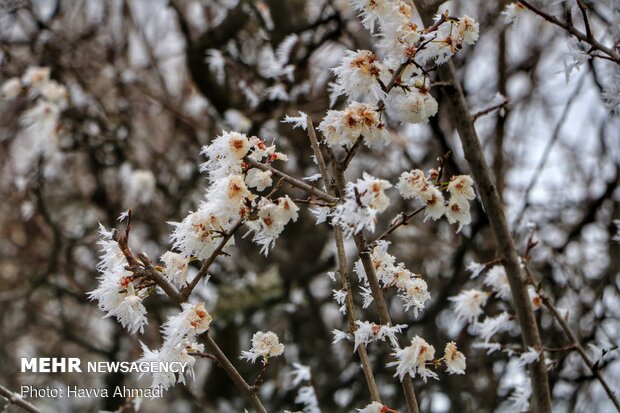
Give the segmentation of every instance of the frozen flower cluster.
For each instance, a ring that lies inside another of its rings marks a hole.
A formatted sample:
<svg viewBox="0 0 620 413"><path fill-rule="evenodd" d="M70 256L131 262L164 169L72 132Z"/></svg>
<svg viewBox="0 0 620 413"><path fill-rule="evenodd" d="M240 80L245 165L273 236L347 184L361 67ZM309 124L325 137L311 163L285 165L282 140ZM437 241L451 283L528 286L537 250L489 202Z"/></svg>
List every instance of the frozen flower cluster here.
<svg viewBox="0 0 620 413"><path fill-rule="evenodd" d="M181 312L169 318L162 326L162 333L164 337L164 342L161 348L157 350L150 350L146 345L142 344L143 356L138 362L161 362L165 363L178 362L188 362L185 372L176 374L170 371L153 372L151 387L167 389L177 383L185 383L185 374L194 376L193 366L196 360L190 353L195 352L204 352L204 346L197 342L197 336L208 331L212 318L202 303L196 304L183 303Z"/></svg>
<svg viewBox="0 0 620 413"><path fill-rule="evenodd" d="M474 288L461 291L458 295L448 298L452 303L452 307L459 322L469 324L471 327L469 331L480 338L480 342L474 343L475 347L484 349L490 353L503 349L511 354L513 350L509 348L505 349L498 341L494 341L494 337L498 334L512 330L515 326L514 317L504 310L495 316L485 314L484 308L491 297L510 303L512 297L507 273L503 265L488 265L472 262L467 267L472 274L472 280L484 273L484 278L482 283L486 289L478 289ZM537 310L542 306L542 300L533 286L529 286L528 291L532 307Z"/></svg>
<svg viewBox="0 0 620 413"><path fill-rule="evenodd" d="M371 251L372 262L380 285L385 289L394 288L398 291L398 295L403 302L406 311L413 307L414 316L417 317L419 311L425 309L425 303L431 298L427 284L421 276L406 269L403 263L396 263L396 258L388 253L387 250L390 244L388 241L378 241ZM359 279L362 286L363 295L369 298L364 303L366 307L373 298L364 292L369 290L369 286L367 276L360 260L355 265L354 269Z"/></svg>
<svg viewBox="0 0 620 413"><path fill-rule="evenodd" d="M428 179L421 170L417 169L409 172L403 172L400 177L397 187L402 197L406 199L412 198L416 198L422 201L426 206L425 211L426 219L430 218L436 220L445 215L449 223L459 225L457 232L461 230L463 226L471 223L470 204L469 202L475 198L475 193L473 187L473 180L467 175L453 176L447 185L436 181L437 175L437 171L431 170ZM441 188L445 187L450 196L448 200L445 199Z"/></svg>
<svg viewBox="0 0 620 413"><path fill-rule="evenodd" d="M146 289L140 288L140 284L134 287L135 277L125 269L126 265L125 257L114 237L113 231L108 231L100 224L100 239L98 243L101 249L100 261L96 269L101 273L98 278L99 286L88 294L90 300L97 300L99 309L105 312L107 317L116 317L120 324L133 334L138 332L142 333L147 322L146 309L142 303L147 294Z"/></svg>
<svg viewBox="0 0 620 413"><path fill-rule="evenodd" d="M377 213L378 214L386 210L389 205L389 199L384 191L392 186L388 181L376 178L364 172L363 179L358 179L356 183L351 182L347 184L344 202L336 206L332 218L332 224L341 226L347 238L365 229L373 232L375 227Z"/></svg>
<svg viewBox="0 0 620 413"><path fill-rule="evenodd" d="M272 162L278 160L287 160L287 156L275 150L275 145L267 146L261 139L236 132L224 132L201 150L209 158L200 168L208 173L210 183L203 200L196 211L191 213L180 222L172 223L174 229L172 236L173 248L185 257L195 257L199 259L206 259L218 249L222 237L242 219L254 234L253 240L262 247L261 251L266 254L289 221L296 221L298 208L288 196L272 200L252 192L252 188L259 192L264 190L273 184L271 172L249 167L243 160L246 156L251 160ZM235 243L232 236L226 245Z"/></svg>
<svg viewBox="0 0 620 413"><path fill-rule="evenodd" d="M402 381L407 374L413 378L419 376L426 382L427 378L439 379L437 374L428 367L439 365L442 361L445 365L449 374L465 374L466 361L465 357L457 348L454 342L447 343L443 357L436 360L434 347L426 342L423 338L416 336L411 341L410 345L401 349L397 348L393 354L396 360L387 364L388 367L395 366L396 370L395 377L398 377Z"/></svg>
<svg viewBox="0 0 620 413"><path fill-rule="evenodd" d="M437 15L434 24L428 28L419 27L414 21L411 7L403 1L373 0L354 0L353 5L362 18L362 22L372 33L380 38L378 45L383 58L379 58L372 50L347 51L339 66L332 70L337 78L332 87L332 105L338 96L345 95L352 104L386 102L378 107L382 112L385 107L389 116L400 122L423 123L436 114L438 109L437 101L430 95L430 85L424 68L444 63L466 44L474 44L479 38L479 25L469 15L459 18L449 17L447 13ZM350 118L346 115L346 111L329 111L322 125L321 129L330 145L345 143L348 137L357 135L357 124L341 121ZM385 142L375 137L377 130L372 130L368 137L365 133L363 138L380 142ZM386 139L389 143L389 135L380 135Z"/></svg>
<svg viewBox="0 0 620 413"><path fill-rule="evenodd" d="M29 67L22 76L8 79L0 87L0 100L12 101L27 98L30 102L30 106L21 116L19 120L21 127L10 148L11 159L15 160L14 165L19 178L15 183L19 186L24 185L27 174L36 163L39 157L48 158L58 152L59 124L60 114L67 106L69 102L69 96L66 87L51 78L51 69L47 67Z"/></svg>
<svg viewBox="0 0 620 413"><path fill-rule="evenodd" d="M381 119L380 114L374 107L366 103L352 102L343 110L329 110L327 114L318 127L324 137L326 142L329 146L336 147L340 145L353 145L359 138L364 137L364 143L368 146L386 146L391 140L390 135Z"/></svg>
<svg viewBox="0 0 620 413"><path fill-rule="evenodd" d="M284 345L280 343L277 335L270 331L266 332L258 331L253 336L251 340L252 346L249 351L243 351L240 358L248 360L250 362L255 363L257 359L261 358L264 364L268 363L270 357L274 357L282 355L284 351Z"/></svg>

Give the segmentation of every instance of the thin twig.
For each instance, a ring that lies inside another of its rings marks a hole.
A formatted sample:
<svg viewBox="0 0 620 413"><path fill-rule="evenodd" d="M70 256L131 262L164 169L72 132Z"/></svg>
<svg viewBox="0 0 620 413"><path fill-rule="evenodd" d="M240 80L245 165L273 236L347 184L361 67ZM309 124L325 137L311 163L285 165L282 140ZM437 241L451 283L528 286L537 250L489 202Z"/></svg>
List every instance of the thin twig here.
<svg viewBox="0 0 620 413"><path fill-rule="evenodd" d="M503 101L497 104L482 110L472 115L473 120L475 121L479 118L496 110L498 110L504 107L510 103L510 98L509 100L508 98Z"/></svg>
<svg viewBox="0 0 620 413"><path fill-rule="evenodd" d="M338 270L342 287L346 294L345 301L347 318L349 325L349 332L354 333L356 329L356 323L355 308L353 300L353 296L348 268L343 234L342 230L339 226L335 226L333 231L337 250ZM317 139L311 119L307 118L309 139L327 190L330 196L335 195L336 186L335 180L331 179L322 153ZM361 344L357 350L370 394L372 401L381 402L380 396L365 345ZM333 152L328 148L328 152L334 160Z"/></svg>
<svg viewBox="0 0 620 413"><path fill-rule="evenodd" d="M423 211L426 207L425 205L409 213L401 213L399 218L397 221L390 225L388 229L373 241L369 244L372 246L376 244L379 241L383 240L389 236L393 232L401 226L407 225L409 220L419 213Z"/></svg>
<svg viewBox="0 0 620 413"><path fill-rule="evenodd" d="M20 396L7 388L1 385L0 386L0 395L6 399L10 405L14 405L28 412L35 413L41 413L41 411L33 405L25 400Z"/></svg>
<svg viewBox="0 0 620 413"><path fill-rule="evenodd" d="M319 189L307 184L299 179L294 178L287 174L269 165L247 158L246 157L245 162L258 169L265 171L271 171L275 175L279 176L286 182L296 187L329 203L335 203L339 200Z"/></svg>
<svg viewBox="0 0 620 413"><path fill-rule="evenodd" d="M242 225L244 220L240 218L231 229L222 234L222 238L216 248L208 258L203 263L199 271L190 283L183 289L182 294L186 300L191 294L191 293L200 281L202 279L206 276L211 265L222 252L228 242Z"/></svg>
<svg viewBox="0 0 620 413"><path fill-rule="evenodd" d="M561 21L557 18L535 7L525 0L520 0L520 3L547 21L563 29L572 35L589 44L592 48L600 51L608 55L616 63L620 64L620 55L612 49L602 44L593 37L592 32L588 35L578 30L572 25Z"/></svg>

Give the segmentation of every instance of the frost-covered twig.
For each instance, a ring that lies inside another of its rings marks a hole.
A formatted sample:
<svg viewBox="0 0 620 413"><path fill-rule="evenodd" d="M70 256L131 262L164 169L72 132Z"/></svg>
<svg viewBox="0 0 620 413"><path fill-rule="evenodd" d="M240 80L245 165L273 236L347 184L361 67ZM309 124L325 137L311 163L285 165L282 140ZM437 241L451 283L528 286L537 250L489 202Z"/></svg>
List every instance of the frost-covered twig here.
<svg viewBox="0 0 620 413"><path fill-rule="evenodd" d="M355 322L356 318L350 279L350 274L348 270L343 232L341 226L334 226L333 230L337 252L338 270L340 277L341 285L346 295L345 302L347 318L350 332L354 333L356 326ZM326 188L331 196L334 196L335 188L329 175L325 161L310 117L307 117L308 133L309 139ZM361 343L357 350L372 400L380 402L380 396L372 370L365 345Z"/></svg>
<svg viewBox="0 0 620 413"><path fill-rule="evenodd" d="M338 199L316 188L277 169L252 159L246 158L245 162L246 162L253 167L265 171L269 171L282 178L282 180L323 200L330 203L336 203Z"/></svg>
<svg viewBox="0 0 620 413"><path fill-rule="evenodd" d="M216 258L220 255L230 239L243 224L243 220L241 218L230 230L222 234L222 237L219 244L210 256L203 263L199 271L194 278L190 284L185 288L184 288L182 293L186 300L187 299L200 280L204 278L207 274L209 268Z"/></svg>

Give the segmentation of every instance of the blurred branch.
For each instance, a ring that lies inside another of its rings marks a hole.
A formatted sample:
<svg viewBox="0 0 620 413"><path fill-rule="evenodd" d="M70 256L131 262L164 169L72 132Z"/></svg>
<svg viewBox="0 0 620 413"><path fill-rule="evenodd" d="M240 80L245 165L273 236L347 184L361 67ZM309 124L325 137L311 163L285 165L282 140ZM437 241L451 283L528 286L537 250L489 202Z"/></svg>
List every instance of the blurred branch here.
<svg viewBox="0 0 620 413"><path fill-rule="evenodd" d="M41 413L41 411L33 405L26 401L22 398L18 394L14 393L5 387L0 384L0 395L6 399L10 405L14 405L28 412L35 413Z"/></svg>
<svg viewBox="0 0 620 413"><path fill-rule="evenodd" d="M588 21L584 11L582 10L584 14L584 18L586 29L589 32L585 34L576 28L570 23L566 23L561 21L557 18L537 8L525 0L520 0L520 3L539 16L551 23L561 28L580 40L589 44L593 49L598 50L608 55L610 59L616 63L620 64L620 57L616 51L602 44L594 38L589 29Z"/></svg>
<svg viewBox="0 0 620 413"><path fill-rule="evenodd" d="M533 274L526 263L525 268L530 283L539 290L538 293L543 303L561 327L565 335L569 340L569 348L574 348L578 353L593 375L601 384L618 412L620 412L620 402L611 388L605 379L601 374L598 362L593 362L588 355L586 351L575 334L571 329L567 322L555 306L548 295L540 288L541 286L536 284Z"/></svg>

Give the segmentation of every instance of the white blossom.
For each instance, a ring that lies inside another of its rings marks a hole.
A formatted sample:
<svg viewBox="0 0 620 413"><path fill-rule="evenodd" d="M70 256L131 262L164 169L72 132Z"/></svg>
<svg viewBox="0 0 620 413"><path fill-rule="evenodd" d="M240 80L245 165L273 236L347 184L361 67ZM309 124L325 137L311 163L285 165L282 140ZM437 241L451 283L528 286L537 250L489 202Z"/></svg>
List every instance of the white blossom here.
<svg viewBox="0 0 620 413"><path fill-rule="evenodd" d="M253 336L251 340L252 346L249 351L242 351L240 358L248 361L254 363L258 358L262 358L264 365L268 362L269 357L273 357L280 356L284 351L284 345L280 343L277 335L270 331L266 332L258 331Z"/></svg>
<svg viewBox="0 0 620 413"><path fill-rule="evenodd" d="M161 256L161 260L164 264L165 268L164 273L167 278L178 285L183 285L186 283L189 264L189 259L181 254L170 251L168 251Z"/></svg>
<svg viewBox="0 0 620 413"><path fill-rule="evenodd" d="M281 121L284 123L288 123L293 125L293 128L300 128L304 130L308 129L307 128L307 114L303 112L299 111L299 116L295 116L297 117L286 115L285 118Z"/></svg>
<svg viewBox="0 0 620 413"><path fill-rule="evenodd" d="M461 292L456 296L450 297L449 300L453 302L453 307L456 313L458 321L462 322L464 321L470 323L476 322L478 318L483 312L482 307L487 304L488 294L482 291L474 289L466 290Z"/></svg>
<svg viewBox="0 0 620 413"><path fill-rule="evenodd" d="M448 342L446 345L443 358L445 364L447 368L447 372L451 374L456 374L458 375L465 374L466 363L466 359L464 355L457 348L456 344L453 342Z"/></svg>
<svg viewBox="0 0 620 413"><path fill-rule="evenodd" d="M23 89L22 84L20 79L16 77L11 78L4 82L0 88L0 99L10 100L15 98L21 94Z"/></svg>
<svg viewBox="0 0 620 413"><path fill-rule="evenodd" d="M470 278L473 279L477 278L486 267L486 265L474 261L470 261L465 269L471 273Z"/></svg>
<svg viewBox="0 0 620 413"><path fill-rule="evenodd" d="M246 175L245 180L246 185L250 188L254 188L258 191L262 191L271 186L273 182L272 179L272 171L263 171L257 168L252 168L248 170Z"/></svg>
<svg viewBox="0 0 620 413"><path fill-rule="evenodd" d="M386 129L384 123L380 120L380 115L374 107L366 103L352 102L342 111L334 110L329 110L325 117L319 125L318 128L322 133L327 144L333 147L348 144L354 144L358 138L363 137L364 143L368 146L386 146L391 140L390 134Z"/></svg>
<svg viewBox="0 0 620 413"><path fill-rule="evenodd" d="M396 366L397 368L394 377L398 376L401 382L407 374L414 378L418 375L426 382L427 378L431 378L438 379L437 374L427 368L426 362L433 361L435 354L435 350L433 346L428 344L423 338L416 336L411 341L410 345L401 349L396 348L393 355L397 360L386 365L389 367Z"/></svg>
<svg viewBox="0 0 620 413"><path fill-rule="evenodd" d="M107 231L100 223L100 239L98 243L101 248L100 260L97 267L100 274L98 278L99 286L88 294L90 300L97 300L99 309L106 313L105 317L115 317L123 327L133 334L138 332L142 333L147 322L146 310L142 303L143 297L139 296L135 290L132 275L124 268L127 264L123 253L117 243L113 238L113 231Z"/></svg>
<svg viewBox="0 0 620 413"><path fill-rule="evenodd" d="M529 378L524 378L522 382L518 384L513 392L509 397L514 411L520 412L529 411L530 404L530 400L532 393L531 382Z"/></svg>
<svg viewBox="0 0 620 413"><path fill-rule="evenodd" d="M377 214L384 211L389 206L389 198L385 195L384 190L392 186L388 181L375 178L365 172L363 178L358 180L356 183L350 182L346 185L344 202L338 205L333 213L332 220L332 224L341 226L346 237L349 237L365 229L374 232L375 224L375 218Z"/></svg>
<svg viewBox="0 0 620 413"><path fill-rule="evenodd" d="M502 12L501 15L504 16L505 23L508 24L515 22L525 9L525 7L521 3L517 1L507 5Z"/></svg>
<svg viewBox="0 0 620 413"><path fill-rule="evenodd" d="M521 354L517 363L517 366L525 366L533 363L539 359L541 354L539 351L532 347L528 347L528 351Z"/></svg>
<svg viewBox="0 0 620 413"><path fill-rule="evenodd" d="M476 334L480 336L485 342L489 342L492 337L496 334L501 332L508 331L513 328L513 324L511 321L512 317L506 312L503 312L494 317L487 317L482 321L474 325Z"/></svg>
<svg viewBox="0 0 620 413"><path fill-rule="evenodd" d="M293 381L292 386L294 387L298 386L301 382L305 381L310 382L311 378L311 371L309 366L306 366L296 362L293 362L293 371L290 373L293 377Z"/></svg>
<svg viewBox="0 0 620 413"><path fill-rule="evenodd" d="M402 324L393 326L385 325L379 325L371 322L355 320L356 328L354 335L355 342L354 347L355 352L360 344L368 345L370 342L377 341L382 341L389 340L392 346L397 346L398 342L396 334L401 333L403 329L407 328L407 325Z"/></svg>
<svg viewBox="0 0 620 413"><path fill-rule="evenodd" d="M365 99L370 98L371 102L375 102L385 97L385 93L382 89L378 81L383 69L381 64L374 53L368 50L358 50L357 52L347 51L345 56L339 66L333 69L336 79L335 93L338 95L344 94L351 100Z"/></svg>
<svg viewBox="0 0 620 413"><path fill-rule="evenodd" d="M262 198L258 204L258 219L247 221L246 224L254 234L252 241L261 246L261 253L267 255L269 251L273 246L276 240L282 232L288 222L297 220L299 208L287 195L279 198L274 202L266 198Z"/></svg>
<svg viewBox="0 0 620 413"><path fill-rule="evenodd" d="M492 289L496 294L498 298L505 300L509 300L511 297L511 291L507 276L505 269L502 265L495 265L488 271L484 280L484 284Z"/></svg>
<svg viewBox="0 0 620 413"><path fill-rule="evenodd" d="M398 121L408 123L427 123L430 117L436 115L438 108L437 101L425 90L421 91L416 88L412 88L409 92L398 90L391 92L387 99L386 103L390 116Z"/></svg>

